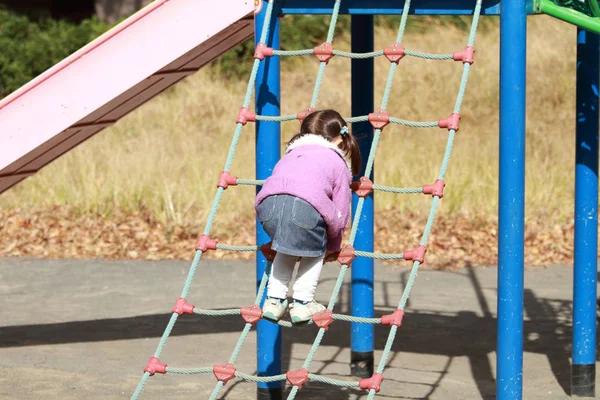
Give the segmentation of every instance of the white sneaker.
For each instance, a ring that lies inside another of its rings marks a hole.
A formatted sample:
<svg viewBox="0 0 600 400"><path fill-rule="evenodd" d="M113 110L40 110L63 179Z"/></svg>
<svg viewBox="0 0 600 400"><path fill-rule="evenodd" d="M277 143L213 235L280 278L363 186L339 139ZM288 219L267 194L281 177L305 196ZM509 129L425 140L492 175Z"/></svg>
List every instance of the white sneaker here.
<svg viewBox="0 0 600 400"><path fill-rule="evenodd" d="M269 320L273 322L277 322L284 316L286 312L288 307L288 303L287 299L280 301L279 299L267 298L264 303L262 311L263 311L263 318Z"/></svg>
<svg viewBox="0 0 600 400"><path fill-rule="evenodd" d="M290 306L289 311L291 318L292 323L296 324L308 322L312 317L313 315L326 309L326 307L320 304L313 300L313 301L304 304L297 302L293 302Z"/></svg>

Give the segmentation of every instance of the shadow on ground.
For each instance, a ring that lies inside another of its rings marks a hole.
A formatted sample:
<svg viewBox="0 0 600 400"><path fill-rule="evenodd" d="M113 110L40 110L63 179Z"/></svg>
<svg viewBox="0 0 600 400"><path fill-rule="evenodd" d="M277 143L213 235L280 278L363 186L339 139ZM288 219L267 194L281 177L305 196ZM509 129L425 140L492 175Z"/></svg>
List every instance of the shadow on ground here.
<svg viewBox="0 0 600 400"><path fill-rule="evenodd" d="M438 381L430 385L429 392L424 398L429 398L443 379L454 358L466 356L469 360L472 374L482 398L494 398L495 382L488 355L495 351L496 333L496 321L485 299L481 285L472 269L468 268L468 276L479 303L481 313L469 312L448 313L411 310L408 303L406 317L392 349L393 353L389 362L401 352L447 356L447 363L443 371L433 371L439 374ZM155 314L134 317L80 321L50 324L11 326L0 327L0 348L150 338L161 337L171 314ZM553 374L566 393L568 393L570 375L569 352L571 337L570 321L572 302L538 297L533 291L525 289L525 312L529 319L524 323L524 351L543 354L548 358ZM244 324L239 316L217 317L186 316L179 319L171 336L223 333L241 331ZM352 393L353 398L367 398L366 393L318 384L312 384L303 389L304 396L312 392L319 398L345 399ZM324 337L322 344L336 348L340 352L350 347L346 324L334 323ZM297 343L312 344L317 330L313 325L297 329L292 340ZM389 329L382 326L375 326L375 348L379 350L384 348ZM397 306L385 297L384 304L376 305L376 317L388 313ZM290 364L291 342L284 339L284 371ZM406 283L408 271L402 271L399 282ZM226 390L224 397L237 385L231 381ZM213 323L198 323L198 318L211 318ZM311 372L319 375L326 365ZM387 395L382 397L403 399L407 397Z"/></svg>

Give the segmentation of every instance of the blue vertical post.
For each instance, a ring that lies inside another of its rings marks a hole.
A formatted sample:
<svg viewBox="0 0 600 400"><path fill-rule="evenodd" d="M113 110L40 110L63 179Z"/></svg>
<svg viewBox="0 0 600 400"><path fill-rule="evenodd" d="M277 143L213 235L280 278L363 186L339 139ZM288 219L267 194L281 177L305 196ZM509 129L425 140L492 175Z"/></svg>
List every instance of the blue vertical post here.
<svg viewBox="0 0 600 400"><path fill-rule="evenodd" d="M353 261L351 270L352 278L351 309L352 315L362 317L373 317L374 301L373 287L374 275L374 268L373 259L359 258ZM353 59L351 65L352 76L351 80L352 94L352 116L365 115L374 111L374 63L373 58L361 60ZM351 371L352 375L364 378L373 375L374 359L373 355L374 343L374 332L373 325L367 324L351 323ZM353 15L351 22L351 52L373 52L374 41L373 15ZM372 192L365 200L357 233L355 245L355 249L369 252L373 252L373 225L374 203ZM362 158L362 176L364 172L373 137L373 129L369 122L353 123L352 130L359 142ZM352 199L354 217L358 198L354 193ZM374 179L372 174L369 179Z"/></svg>
<svg viewBox="0 0 600 400"><path fill-rule="evenodd" d="M279 57L267 57L261 62L256 79L256 112L260 115L276 116L280 115L280 64ZM274 375L280 374L282 369L281 350L281 330L279 326L261 319L257 324L257 371L259 376ZM280 157L280 123L256 121L256 179L262 180L270 176L275 165ZM282 398L282 391L281 382L257 383L257 400L277 400ZM279 15L278 10L274 9L267 42L267 46L279 49ZM259 251L256 264L257 289L268 262ZM257 41L260 37L265 16L266 3L260 12L255 15L255 37ZM263 244L269 242L269 238L262 228L261 224L257 220L257 244Z"/></svg>
<svg viewBox="0 0 600 400"><path fill-rule="evenodd" d="M595 397L596 327L596 304L598 217L598 132L599 127L598 96L600 49L599 36L578 28L577 39L577 76L576 99L576 152L575 187L575 232L574 255L573 308L573 336L571 382L571 396Z"/></svg>
<svg viewBox="0 0 600 400"><path fill-rule="evenodd" d="M500 4L500 130L499 193L498 290L497 354L497 400L513 400L522 398L523 345L523 302L524 280L524 212L526 109L526 53L527 27L526 12L527 0L502 0Z"/></svg>

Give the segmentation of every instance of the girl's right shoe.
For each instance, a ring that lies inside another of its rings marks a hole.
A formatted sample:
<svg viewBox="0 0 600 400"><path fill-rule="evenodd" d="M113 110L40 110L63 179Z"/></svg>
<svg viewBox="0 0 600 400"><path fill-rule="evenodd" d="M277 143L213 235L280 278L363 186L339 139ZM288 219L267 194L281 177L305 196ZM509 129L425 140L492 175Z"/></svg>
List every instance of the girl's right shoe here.
<svg viewBox="0 0 600 400"><path fill-rule="evenodd" d="M286 312L288 307L288 302L286 298L282 301L279 299L271 298L267 298L263 306L263 318L276 323L284 316Z"/></svg>
<svg viewBox="0 0 600 400"><path fill-rule="evenodd" d="M311 320L312 316L317 313L325 310L327 308L320 304L313 300L313 301L303 304L299 302L293 302L290 307L289 313L293 324L301 324L306 323Z"/></svg>

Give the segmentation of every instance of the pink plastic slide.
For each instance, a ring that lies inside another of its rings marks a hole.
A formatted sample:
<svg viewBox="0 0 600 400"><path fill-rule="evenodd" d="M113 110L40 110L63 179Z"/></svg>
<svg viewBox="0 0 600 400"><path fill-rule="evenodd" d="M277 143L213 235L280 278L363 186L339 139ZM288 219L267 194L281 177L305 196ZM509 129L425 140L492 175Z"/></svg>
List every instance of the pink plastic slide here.
<svg viewBox="0 0 600 400"><path fill-rule="evenodd" d="M157 0L111 30L0 101L0 193L36 172L49 163L108 126L147 101L191 74L241 42L254 35L253 11L255 2L247 0Z"/></svg>

